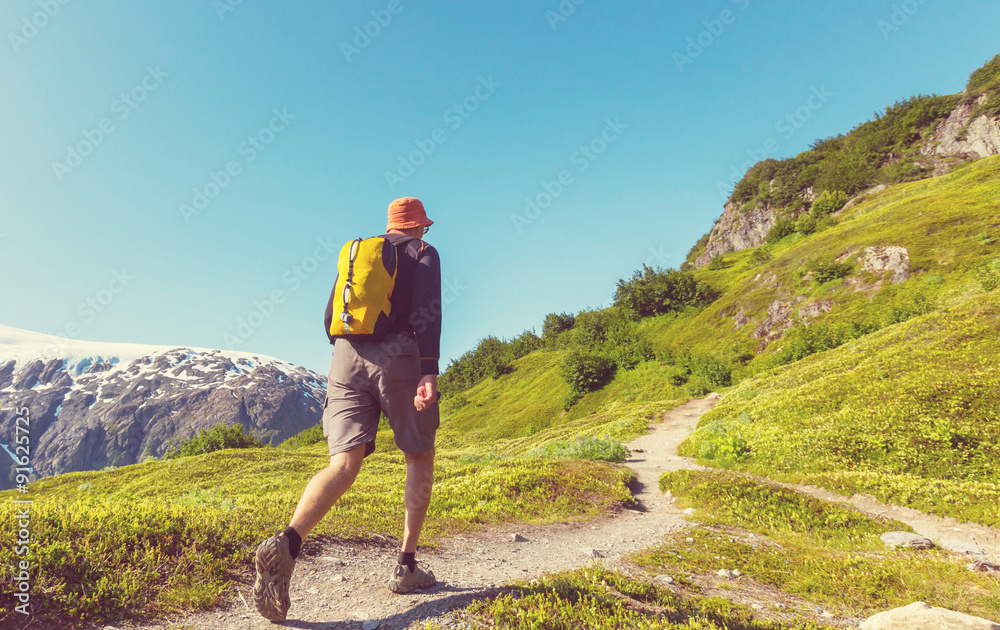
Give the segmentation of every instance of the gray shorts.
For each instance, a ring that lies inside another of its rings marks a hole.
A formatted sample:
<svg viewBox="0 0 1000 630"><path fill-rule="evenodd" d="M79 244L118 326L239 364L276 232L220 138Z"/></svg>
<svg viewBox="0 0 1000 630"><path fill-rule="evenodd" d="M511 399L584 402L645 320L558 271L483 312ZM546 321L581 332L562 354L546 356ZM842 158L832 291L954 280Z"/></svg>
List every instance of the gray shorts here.
<svg viewBox="0 0 1000 630"><path fill-rule="evenodd" d="M415 408L414 399L421 376L420 357L415 339L407 333L391 333L380 342L335 339L323 417L323 430L328 442L330 455L348 451L366 444L365 457L374 452L380 412L385 414L393 431L395 444L405 453L415 455L433 449L440 416L437 402L419 413Z"/></svg>

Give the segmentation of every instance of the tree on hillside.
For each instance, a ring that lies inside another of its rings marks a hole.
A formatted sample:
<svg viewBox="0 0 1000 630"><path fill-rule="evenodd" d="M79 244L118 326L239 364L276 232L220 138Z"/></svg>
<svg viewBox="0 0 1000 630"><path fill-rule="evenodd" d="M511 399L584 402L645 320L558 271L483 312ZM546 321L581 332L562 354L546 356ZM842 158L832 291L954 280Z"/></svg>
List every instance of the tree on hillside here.
<svg viewBox="0 0 1000 630"><path fill-rule="evenodd" d="M615 303L630 319L638 319L678 311L690 306L702 306L714 300L716 296L713 290L706 284L697 281L691 273L670 269L666 270L654 269L644 264L642 270L635 272L630 280L619 279L614 297Z"/></svg>
<svg viewBox="0 0 1000 630"><path fill-rule="evenodd" d="M575 316L567 313L550 313L545 318L543 325L543 330L542 339L547 341L553 338L559 334L573 328L575 321Z"/></svg>

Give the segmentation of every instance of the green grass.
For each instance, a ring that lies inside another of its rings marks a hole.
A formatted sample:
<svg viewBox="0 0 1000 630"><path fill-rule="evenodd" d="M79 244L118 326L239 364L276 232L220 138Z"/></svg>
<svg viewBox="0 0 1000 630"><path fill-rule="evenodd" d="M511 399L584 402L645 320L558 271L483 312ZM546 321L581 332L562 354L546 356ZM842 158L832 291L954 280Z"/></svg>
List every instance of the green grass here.
<svg viewBox="0 0 1000 630"><path fill-rule="evenodd" d="M900 522L870 517L848 506L835 504L810 497L798 492L740 474L722 471L678 471L661 475L660 490L684 497L686 503L708 511L708 517L698 516L700 522L738 527L764 535L776 535L805 542L819 541L832 548L879 550L884 546L879 538L881 534L892 531L912 531L910 527Z"/></svg>
<svg viewBox="0 0 1000 630"><path fill-rule="evenodd" d="M990 525L1000 525L995 505L1000 499L1000 421L1000 368L995 358L1000 355L1000 293L978 294L950 310L925 315L744 382L701 419L698 429L681 447L681 453L715 463L710 446L713 441L740 438L747 448L743 456L721 463L775 478L811 483L842 492L868 492L885 501Z"/></svg>
<svg viewBox="0 0 1000 630"><path fill-rule="evenodd" d="M109 472L73 473L45 479L30 485L33 577L32 606L41 619L66 623L117 619L126 614L150 615L195 606L214 605L230 581L247 575L252 549L262 539L285 526L308 479L327 462L326 443L300 449L224 450L204 455L123 467ZM457 455L444 452L437 462L435 487L425 531L425 542L479 525L517 520L544 522L580 519L611 512L632 501L627 489L632 473L592 462L515 459L459 463ZM403 455L391 448L391 435L380 434L379 452L369 457L354 487L316 528L315 536L341 540L385 541L397 539L403 509ZM16 536L10 492L0 494L0 536L13 541ZM0 564L6 572L15 559L12 546L0 547ZM1 615L11 613L16 600L7 591L0 597Z"/></svg>
<svg viewBox="0 0 1000 630"><path fill-rule="evenodd" d="M680 497L678 505L696 507L694 518L706 526L669 535L663 543L633 556L638 565L657 573L667 572L688 577L713 573L720 569L739 570L743 579L763 583L790 593L840 615L862 617L917 601L992 619L1000 615L1000 580L969 571L965 566L968 560L939 550L921 551L889 550L877 537L884 532L910 529L900 523L870 517L845 506L822 501L742 475L717 471L682 471L663 475L660 485Z"/></svg>
<svg viewBox="0 0 1000 630"><path fill-rule="evenodd" d="M575 441L552 441L528 454L530 456L546 459L581 459L619 463L625 462L629 456L629 450L618 440L607 438L580 438Z"/></svg>
<svg viewBox="0 0 1000 630"><path fill-rule="evenodd" d="M809 622L781 623L757 619L749 609L719 598L693 597L684 598L671 591L598 566L547 576L530 584L517 585L505 593L477 602L456 613L458 617L472 628L507 628L523 630L578 630L582 628L619 629L758 630L819 630L820 626ZM427 629L438 629L436 625L428 624Z"/></svg>

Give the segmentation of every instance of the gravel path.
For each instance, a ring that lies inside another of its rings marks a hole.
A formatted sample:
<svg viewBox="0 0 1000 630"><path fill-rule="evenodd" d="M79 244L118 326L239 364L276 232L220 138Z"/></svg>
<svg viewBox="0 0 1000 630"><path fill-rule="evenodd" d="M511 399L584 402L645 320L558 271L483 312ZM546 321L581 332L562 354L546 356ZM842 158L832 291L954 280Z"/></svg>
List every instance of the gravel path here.
<svg viewBox="0 0 1000 630"><path fill-rule="evenodd" d="M664 471L694 466L687 460L677 456L677 446L697 423L700 416L715 404L717 396L689 402L663 414L662 422L652 424L650 433L628 444L634 456L627 464L637 472L638 481L634 494L638 508L583 523L544 525L507 525L441 541L438 549L419 553L417 558L434 572L440 584L430 591L397 596L384 587L396 560L392 549L325 544L312 556L300 555L291 583L291 605L285 627L308 629L343 629L368 627L403 628L418 620L441 617L453 607L464 605L487 594L506 583L585 565L598 556L613 564L624 555L647 547L670 531L692 526L658 489L658 477ZM158 630L179 628L233 630L276 628L254 610L249 585L239 585L238 590L246 604L238 597L214 611L196 613L139 625L117 625L119 629Z"/></svg>

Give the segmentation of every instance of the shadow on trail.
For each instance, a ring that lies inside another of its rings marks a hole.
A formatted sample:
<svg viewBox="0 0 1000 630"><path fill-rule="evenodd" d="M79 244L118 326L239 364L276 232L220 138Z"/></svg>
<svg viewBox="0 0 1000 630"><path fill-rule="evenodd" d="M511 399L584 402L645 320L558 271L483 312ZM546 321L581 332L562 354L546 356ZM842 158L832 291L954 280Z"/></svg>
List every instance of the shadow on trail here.
<svg viewBox="0 0 1000 630"><path fill-rule="evenodd" d="M419 597L424 594L437 596L443 593L453 592L451 596L418 603L403 612L383 617L372 617L371 621L379 622L381 628L404 628L417 621L440 616L456 608L462 608L477 600L485 599L507 591L509 589L495 588L465 588L444 584L440 584L431 590L398 595L386 594L387 597ZM324 621L307 621L295 619L289 619L279 627L299 628L305 630L330 630L342 628L357 628L366 620Z"/></svg>

